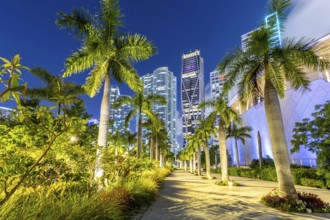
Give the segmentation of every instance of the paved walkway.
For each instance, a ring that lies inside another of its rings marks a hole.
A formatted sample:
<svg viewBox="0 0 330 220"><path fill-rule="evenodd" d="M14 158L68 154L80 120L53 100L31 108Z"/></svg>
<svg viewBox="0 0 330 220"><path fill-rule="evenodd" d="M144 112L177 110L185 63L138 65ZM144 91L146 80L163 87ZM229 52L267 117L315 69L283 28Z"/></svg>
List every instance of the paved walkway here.
<svg viewBox="0 0 330 220"><path fill-rule="evenodd" d="M223 219L227 220L236 219L258 219L262 220L279 219L296 219L300 220L307 219L330 219L330 214L315 214L283 213L274 209L265 206L259 203L260 196L267 193L276 187L277 183L238 177L231 178L244 186L233 187L223 186L218 186L213 183L217 180L205 180L200 177L181 171L176 171L167 177L163 186L160 190L159 196L152 206L145 212L141 219L144 220L165 220L205 219L209 220L216 219ZM297 190L315 193L321 196L321 198L330 202L330 190L326 190L297 186Z"/></svg>

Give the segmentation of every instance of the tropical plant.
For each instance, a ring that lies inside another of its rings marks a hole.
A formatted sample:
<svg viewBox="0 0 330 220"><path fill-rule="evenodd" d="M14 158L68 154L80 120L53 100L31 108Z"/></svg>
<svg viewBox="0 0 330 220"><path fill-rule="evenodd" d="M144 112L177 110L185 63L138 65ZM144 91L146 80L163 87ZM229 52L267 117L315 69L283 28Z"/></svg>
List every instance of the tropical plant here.
<svg viewBox="0 0 330 220"><path fill-rule="evenodd" d="M125 120L126 126L127 127L130 120L134 115L138 115L138 144L137 157L139 158L141 157L142 147L142 117L143 113L145 115L153 121L153 123L157 123L158 120L156 115L154 114L152 110L152 106L154 103L157 104L166 104L166 99L162 96L153 94L145 96L141 91L140 93L136 93L135 97L123 96L119 97L115 102L113 106L116 108L125 104L129 104L132 108L132 109L128 114ZM155 126L158 127L160 126Z"/></svg>
<svg viewBox="0 0 330 220"><path fill-rule="evenodd" d="M2 91L0 91L0 102L4 102L10 99L11 95L13 97L17 104L20 104L20 96L21 92L25 89L27 85L26 83L21 85L19 83L20 77L22 73L20 69L24 69L29 70L29 68L25 66L24 66L20 63L21 59L20 55L18 53L17 56L16 54L12 60L5 59L7 58L0 57L0 60L4 62L4 64L0 66L0 84L1 82L4 86L6 88Z"/></svg>
<svg viewBox="0 0 330 220"><path fill-rule="evenodd" d="M251 98L257 99L261 96L264 97L264 105L272 149L278 177L280 196L298 199L290 170L290 161L284 131L279 98L285 97L286 83L288 81L293 89L308 88L309 81L306 76L307 70L314 69L318 69L322 70L329 67L329 61L321 57L325 47L312 47L312 41L289 39L291 38L284 39L282 45L277 44L274 38L273 39L275 26L271 24L269 25L264 25L252 33L247 45L247 49L243 50L239 48L225 56L225 58L218 64L218 69L221 73L228 72L228 78L224 88L227 91L234 86L238 85L240 99L243 104L248 103ZM284 11L290 4L290 0L272 0L270 3L270 13L277 13L279 18L284 17Z"/></svg>
<svg viewBox="0 0 330 220"><path fill-rule="evenodd" d="M225 138L234 138L235 142L236 160L236 166L239 170L240 168L239 156L238 145L238 141L240 140L244 146L245 142L245 138L251 138L250 134L248 133L252 131L252 128L248 126L246 126L238 127L237 123L231 123L233 124L229 127L227 137Z"/></svg>
<svg viewBox="0 0 330 220"><path fill-rule="evenodd" d="M188 140L187 149L190 149L190 151L193 151L193 161L195 169L196 172L197 170L197 175L200 176L201 174L201 152L200 145L202 144L203 140L198 137L195 132L195 134L191 135L188 136L187 139ZM196 154L196 150L197 152L197 167L195 167L196 161L195 162Z"/></svg>
<svg viewBox="0 0 330 220"><path fill-rule="evenodd" d="M230 124L233 120L239 120L239 116L238 115L231 107L227 105L227 102L225 98L225 94L220 94L215 101L206 101L200 104L199 108L211 107L214 111L210 113L209 117L213 120L213 123L218 123L218 127L219 149L220 154L221 172L221 177L222 182L226 183L229 181L228 168L228 163L226 145L226 133L228 132L228 128Z"/></svg>
<svg viewBox="0 0 330 220"><path fill-rule="evenodd" d="M104 81L104 90L101 104L99 130L97 145L101 147L106 147L108 135L109 108L110 76L120 83L127 83L129 87L135 91L142 91L142 83L137 73L133 67L132 63L145 60L155 53L155 49L151 42L144 36L137 34L129 35L131 34L124 35L118 30L123 26L122 15L117 0L101 0L101 10L97 14L93 15L87 10L83 9L72 9L71 14L59 13L60 19L55 22L59 27L67 29L75 34L78 39L82 40L83 45L66 60L64 76L65 77L91 69L90 74L86 79L86 83L84 87L88 94L93 97L98 93ZM97 160L97 176L103 176L100 160Z"/></svg>
<svg viewBox="0 0 330 220"><path fill-rule="evenodd" d="M299 151L301 147L306 147L310 152L316 153L317 157L318 172L320 175L324 175L330 186L330 151L329 147L330 125L330 101L328 101L324 104L315 106L315 112L311 115L314 119L305 118L300 122L296 122L295 127L293 130L293 137L291 141L293 147L291 150L291 154Z"/></svg>
<svg viewBox="0 0 330 220"><path fill-rule="evenodd" d="M32 68L30 72L47 85L45 87L39 88L27 89L25 94L33 98L37 98L46 100L52 102L56 103L58 110L58 115L60 115L62 110L67 109L69 105L79 102L79 98L76 96L81 94L85 94L85 91L81 85L76 85L71 82L65 82L62 77L58 76L54 76L45 69L39 68Z"/></svg>
<svg viewBox="0 0 330 220"><path fill-rule="evenodd" d="M210 157L209 150L208 141L210 138L212 134L213 136L216 132L214 125L215 117L216 119L216 114L211 114L204 120L199 120L198 126L195 130L196 135L200 140L204 140L202 142L203 147L204 145L205 158L206 174L208 179L212 179L210 168Z"/></svg>

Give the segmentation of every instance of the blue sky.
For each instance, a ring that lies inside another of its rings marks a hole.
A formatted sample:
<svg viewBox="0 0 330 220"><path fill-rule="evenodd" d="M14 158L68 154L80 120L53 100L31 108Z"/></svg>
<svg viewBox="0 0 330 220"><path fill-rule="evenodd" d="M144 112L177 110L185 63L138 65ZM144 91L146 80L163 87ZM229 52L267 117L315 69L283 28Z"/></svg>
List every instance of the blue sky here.
<svg viewBox="0 0 330 220"><path fill-rule="evenodd" d="M161 66L167 66L178 78L180 83L181 54L196 49L200 49L205 65L205 87L209 82L209 73L214 70L221 58L229 51L240 45L240 36L245 33L259 26L266 14L266 1L253 0L139 0L121 0L120 4L125 18L125 32L145 34L158 48L158 53L150 59L135 65L140 75L146 74ZM94 12L99 8L99 0L58 0L54 1L36 0L11 0L1 2L0 13L1 30L0 35L0 56L7 58L13 57L17 53L21 55L23 64L29 67L39 66L47 69L55 75L63 73L65 59L76 49L80 46L80 42L76 41L66 30L61 30L54 24L57 17L56 13L61 11L69 13L71 9L83 7ZM287 36L304 36L317 38L330 32L329 22L324 19L330 6L328 0L295 0L289 15ZM84 97L88 112L95 118L99 118L99 108L101 100L101 93L94 98ZM23 78L30 86L37 86L41 83L25 71ZM78 83L83 83L88 73L84 73L66 79ZM121 93L132 95L131 91L124 85L120 85ZM180 99L178 99L178 111L181 112ZM12 107L13 103L6 102L5 106ZM308 18L308 22L304 22L304 18ZM180 97L180 89L177 96ZM321 24L316 25L321 20Z"/></svg>

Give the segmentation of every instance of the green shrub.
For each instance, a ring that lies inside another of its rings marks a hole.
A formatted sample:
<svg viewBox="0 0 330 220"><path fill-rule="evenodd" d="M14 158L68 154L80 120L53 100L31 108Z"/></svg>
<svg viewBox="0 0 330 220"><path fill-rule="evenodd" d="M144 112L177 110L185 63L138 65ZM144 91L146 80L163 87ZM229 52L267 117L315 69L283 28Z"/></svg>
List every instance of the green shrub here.
<svg viewBox="0 0 330 220"><path fill-rule="evenodd" d="M38 219L49 220L60 220L64 219L69 220L87 220L92 219L99 220L122 219L121 206L115 201L105 201L100 199L97 194L90 196L86 193L71 191L59 190L61 187L56 186L56 188L52 187L38 187L37 189L27 188L13 195L0 209L0 219L13 220Z"/></svg>
<svg viewBox="0 0 330 220"><path fill-rule="evenodd" d="M268 167L275 167L274 162L274 160L272 158L268 157L266 158L262 158L262 160L263 168ZM254 159L251 161L250 168L253 169L259 169L259 159Z"/></svg>
<svg viewBox="0 0 330 220"><path fill-rule="evenodd" d="M301 185L301 179L304 178L319 180L322 178L321 176L317 175L317 170L313 169L299 168L292 168L291 171L293 178L295 184Z"/></svg>
<svg viewBox="0 0 330 220"><path fill-rule="evenodd" d="M300 185L311 187L326 188L326 185L324 181L323 180L319 180L306 178L301 178L300 181Z"/></svg>
<svg viewBox="0 0 330 220"><path fill-rule="evenodd" d="M277 182L277 178L276 169L273 167L267 167L269 168L265 168L260 171L260 175L259 178L263 180L272 181Z"/></svg>

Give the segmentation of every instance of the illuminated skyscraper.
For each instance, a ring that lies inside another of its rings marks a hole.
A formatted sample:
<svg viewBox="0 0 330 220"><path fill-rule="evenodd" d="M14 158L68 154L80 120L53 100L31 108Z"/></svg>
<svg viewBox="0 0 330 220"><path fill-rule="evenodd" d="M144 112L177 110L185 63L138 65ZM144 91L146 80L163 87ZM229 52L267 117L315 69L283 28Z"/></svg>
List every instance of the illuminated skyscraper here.
<svg viewBox="0 0 330 220"><path fill-rule="evenodd" d="M120 91L118 87L119 86L111 86L110 95L110 114L109 119L112 120L113 120L113 126L111 126L109 127L109 131L112 132L116 131L118 129L121 134L125 133L124 132L129 130L129 128L125 128L125 118L130 111L131 110L131 106L127 104L121 106L117 109L114 109L113 107L113 103L120 97L125 95L120 95Z"/></svg>
<svg viewBox="0 0 330 220"><path fill-rule="evenodd" d="M277 12L274 13L269 15L265 17L265 25L267 28L271 28L272 34L271 40L272 42L272 47L279 46L281 47L282 45L282 41L281 32L280 23ZM241 46L243 51L246 51L247 49L247 45L251 36L253 32L259 29L260 28L257 28L241 36Z"/></svg>
<svg viewBox="0 0 330 220"><path fill-rule="evenodd" d="M226 74L222 74L218 71L216 70L210 73L211 92L211 100L214 101L215 101L222 92L223 90L223 86L226 81L227 77L226 79L227 75ZM212 137L212 145L219 145L218 138L214 137ZM215 124L216 127L218 124L218 119Z"/></svg>
<svg viewBox="0 0 330 220"><path fill-rule="evenodd" d="M179 150L177 146L176 135L176 111L177 97L176 99L177 93L177 79L174 75L173 72L169 71L168 67L161 67L154 70L153 74L147 74L141 77L144 84L144 95L146 96L152 94L156 94L165 97L167 103L164 105L159 105L155 104L153 107L153 111L158 114L159 118L163 120L169 136L171 148L171 151L176 154ZM147 144L147 139L143 137L143 143L143 144ZM143 129L143 136L148 132ZM145 120L145 117L142 118Z"/></svg>
<svg viewBox="0 0 330 220"><path fill-rule="evenodd" d="M200 50L195 50L195 51L183 54L182 59L182 77L181 81L182 115L183 144L183 149L187 143L187 136L194 133L194 128L198 123L198 119L202 119L204 116L204 111L197 108L199 104L204 101L205 94L204 91L204 66L203 59L200 54Z"/></svg>

